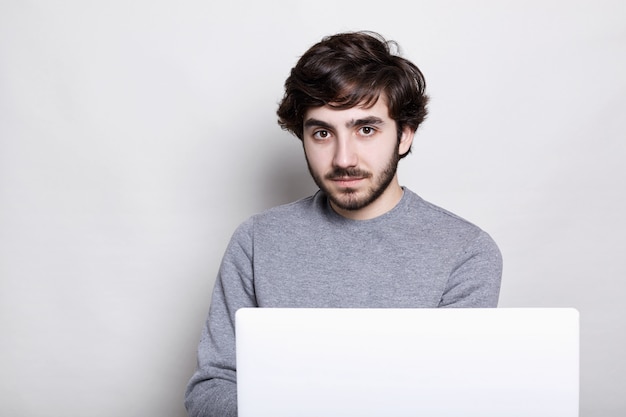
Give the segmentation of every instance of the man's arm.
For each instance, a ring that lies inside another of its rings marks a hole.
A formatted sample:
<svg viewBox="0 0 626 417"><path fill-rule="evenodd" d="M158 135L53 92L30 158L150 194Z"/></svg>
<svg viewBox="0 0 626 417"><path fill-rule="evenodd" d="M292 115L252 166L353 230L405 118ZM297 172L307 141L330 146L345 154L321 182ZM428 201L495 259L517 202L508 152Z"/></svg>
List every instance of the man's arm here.
<svg viewBox="0 0 626 417"><path fill-rule="evenodd" d="M502 273L502 256L495 242L487 233L480 231L476 238L470 242L458 255L458 263L450 275L446 289L438 306L443 307L456 307L460 308L475 307L481 308L490 307L497 307Z"/></svg>
<svg viewBox="0 0 626 417"><path fill-rule="evenodd" d="M252 254L252 219L243 224L235 231L224 256L215 285L208 317L202 333L198 349L198 359L197 368L188 385L185 395L185 405L190 417L237 417L235 351L235 313L241 307L256 307L256 301L253 285Z"/></svg>

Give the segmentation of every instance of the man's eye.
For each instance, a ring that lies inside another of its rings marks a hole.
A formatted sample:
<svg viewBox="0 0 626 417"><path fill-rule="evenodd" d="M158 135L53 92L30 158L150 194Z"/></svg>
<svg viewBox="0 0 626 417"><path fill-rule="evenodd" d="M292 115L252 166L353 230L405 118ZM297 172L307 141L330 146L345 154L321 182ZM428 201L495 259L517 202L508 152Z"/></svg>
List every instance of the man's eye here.
<svg viewBox="0 0 626 417"><path fill-rule="evenodd" d="M329 132L325 130L320 130L315 132L314 131L313 137L317 139L323 139L328 138L329 134Z"/></svg>
<svg viewBox="0 0 626 417"><path fill-rule="evenodd" d="M364 126L360 128L360 133L365 136L369 136L375 133L375 129L369 126Z"/></svg>

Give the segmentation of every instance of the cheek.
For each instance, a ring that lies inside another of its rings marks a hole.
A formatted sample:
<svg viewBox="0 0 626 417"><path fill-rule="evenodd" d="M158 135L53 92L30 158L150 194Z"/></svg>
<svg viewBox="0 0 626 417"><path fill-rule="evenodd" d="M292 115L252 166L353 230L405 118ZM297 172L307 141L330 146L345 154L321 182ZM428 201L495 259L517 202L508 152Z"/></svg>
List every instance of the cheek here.
<svg viewBox="0 0 626 417"><path fill-rule="evenodd" d="M310 152L305 152L305 157L309 171L314 176L321 175L323 169L319 164L318 160L315 155Z"/></svg>
<svg viewBox="0 0 626 417"><path fill-rule="evenodd" d="M325 149L318 147L313 146L309 147L305 144L304 148L305 156L310 166L314 168L322 168L327 165L329 160L328 153Z"/></svg>
<svg viewBox="0 0 626 417"><path fill-rule="evenodd" d="M377 146L367 150L369 151L361 157L363 162L367 161L367 163L373 167L379 168L383 168L387 166L389 162L398 152L398 147L397 142L391 143L387 143L383 146Z"/></svg>

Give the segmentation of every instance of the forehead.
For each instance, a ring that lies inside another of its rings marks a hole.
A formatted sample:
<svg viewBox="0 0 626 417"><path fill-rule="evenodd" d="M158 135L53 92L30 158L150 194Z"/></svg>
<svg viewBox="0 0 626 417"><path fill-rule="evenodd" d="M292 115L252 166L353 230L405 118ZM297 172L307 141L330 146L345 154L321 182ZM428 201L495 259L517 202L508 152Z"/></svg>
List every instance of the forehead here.
<svg viewBox="0 0 626 417"><path fill-rule="evenodd" d="M304 115L304 122L311 119L323 120L329 122L343 123L348 121L370 117L376 117L384 121L390 121L389 111L385 97L380 97L373 105L369 106L359 105L345 109L340 109L327 105L317 107L309 108Z"/></svg>

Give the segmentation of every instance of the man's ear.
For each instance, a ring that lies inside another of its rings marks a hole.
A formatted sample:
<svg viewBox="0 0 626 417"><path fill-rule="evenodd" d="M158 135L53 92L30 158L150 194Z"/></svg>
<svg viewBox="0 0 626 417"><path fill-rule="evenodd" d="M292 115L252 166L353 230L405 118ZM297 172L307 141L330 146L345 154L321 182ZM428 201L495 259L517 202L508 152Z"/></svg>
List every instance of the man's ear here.
<svg viewBox="0 0 626 417"><path fill-rule="evenodd" d="M400 138L399 147L399 155L404 155L410 150L413 140L416 131L407 126L405 126L402 131Z"/></svg>

